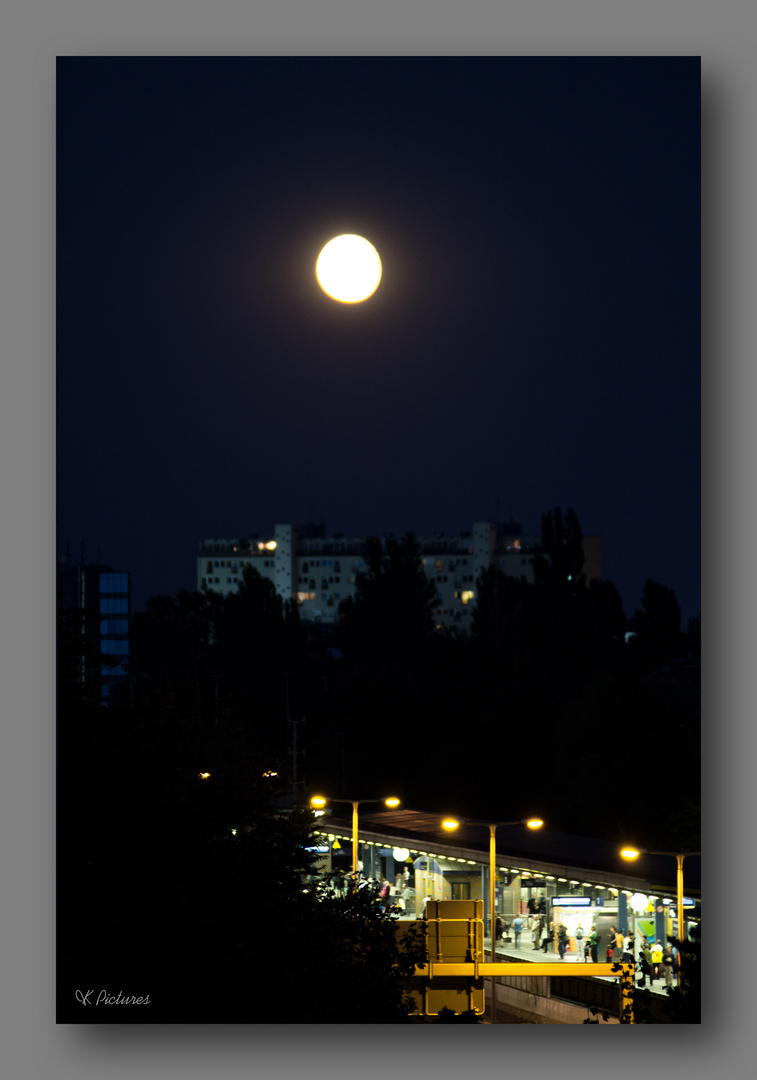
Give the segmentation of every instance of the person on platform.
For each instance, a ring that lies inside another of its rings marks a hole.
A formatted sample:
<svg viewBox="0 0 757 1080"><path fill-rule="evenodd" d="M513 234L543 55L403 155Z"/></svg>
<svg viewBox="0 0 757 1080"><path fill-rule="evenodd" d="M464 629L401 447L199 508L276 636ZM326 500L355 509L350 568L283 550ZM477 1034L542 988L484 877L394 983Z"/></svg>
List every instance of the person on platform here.
<svg viewBox="0 0 757 1080"><path fill-rule="evenodd" d="M656 940L652 946L651 950L652 956L652 984L654 980L660 976L663 956L663 949L660 941Z"/></svg>
<svg viewBox="0 0 757 1080"><path fill-rule="evenodd" d="M591 959L593 963L598 963L598 949L600 941L600 935L599 935L595 925L592 925L588 941Z"/></svg>
<svg viewBox="0 0 757 1080"><path fill-rule="evenodd" d="M568 946L568 937L567 930L564 924L561 924L558 931L558 949L560 958L564 960L566 951Z"/></svg>
<svg viewBox="0 0 757 1080"><path fill-rule="evenodd" d="M640 953L640 958L642 977L642 986L643 988L646 984L648 978L651 986L652 984L652 970L653 966L651 945L648 940L644 939Z"/></svg>
<svg viewBox="0 0 757 1080"><path fill-rule="evenodd" d="M584 953L584 932L581 924L579 923L576 929L575 935L576 945L576 954L577 952L576 961L579 962L586 962L586 957Z"/></svg>
<svg viewBox="0 0 757 1080"><path fill-rule="evenodd" d="M674 957L672 947L669 945L664 948L661 964L666 987L671 989L673 986Z"/></svg>
<svg viewBox="0 0 757 1080"><path fill-rule="evenodd" d="M614 961L616 958L615 954L616 950L617 929L615 926L611 926L610 930L606 955L606 960L609 962Z"/></svg>
<svg viewBox="0 0 757 1080"><path fill-rule="evenodd" d="M549 945L553 943L553 938L554 930L551 924L545 928L544 935L542 939L541 948L544 954L546 955Z"/></svg>
<svg viewBox="0 0 757 1080"><path fill-rule="evenodd" d="M521 935L523 928L523 921L520 915L517 915L513 922L512 926L514 934L514 945L515 949L520 949L520 944Z"/></svg>
<svg viewBox="0 0 757 1080"><path fill-rule="evenodd" d="M533 944L533 950L535 951L540 948L542 928L541 920L537 918L534 922L532 930Z"/></svg>
<svg viewBox="0 0 757 1080"><path fill-rule="evenodd" d="M629 963L634 963L633 946L633 939L629 933L623 934L623 942L622 961Z"/></svg>

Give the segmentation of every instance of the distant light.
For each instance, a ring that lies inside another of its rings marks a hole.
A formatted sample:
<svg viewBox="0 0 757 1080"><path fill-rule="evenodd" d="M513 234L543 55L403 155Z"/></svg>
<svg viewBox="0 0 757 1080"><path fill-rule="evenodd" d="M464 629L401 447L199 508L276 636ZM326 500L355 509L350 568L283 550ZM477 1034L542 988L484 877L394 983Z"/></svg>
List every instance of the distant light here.
<svg viewBox="0 0 757 1080"><path fill-rule="evenodd" d="M318 809L326 806L327 802L326 798L319 796L313 796L310 801L311 807Z"/></svg>
<svg viewBox="0 0 757 1080"><path fill-rule="evenodd" d="M442 821L442 827L449 831L453 831L459 827L459 823L457 820L449 818Z"/></svg>
<svg viewBox="0 0 757 1080"><path fill-rule="evenodd" d="M409 849L397 847L394 847L392 853L395 860L399 862L405 862L408 858L410 853Z"/></svg>
<svg viewBox="0 0 757 1080"><path fill-rule="evenodd" d="M205 779L209 778L211 774L208 772L203 772L199 773L199 778L204 779Z"/></svg>
<svg viewBox="0 0 757 1080"><path fill-rule="evenodd" d="M629 847L627 848L623 848L620 853L623 858L629 860L633 860L639 857L641 853L640 851L634 848Z"/></svg>
<svg viewBox="0 0 757 1080"><path fill-rule="evenodd" d="M278 776L277 772L273 770L268 770L263 774L264 778L273 778Z"/></svg>
<svg viewBox="0 0 757 1080"><path fill-rule="evenodd" d="M385 799L385 805L389 808L397 808L400 804L400 799L395 797L390 797Z"/></svg>
<svg viewBox="0 0 757 1080"><path fill-rule="evenodd" d="M537 818L533 818L526 821L526 824L528 828L533 830L541 828L544 824L543 820Z"/></svg>
<svg viewBox="0 0 757 1080"><path fill-rule="evenodd" d="M237 829L235 828L231 828L231 832L234 837L237 833Z"/></svg>

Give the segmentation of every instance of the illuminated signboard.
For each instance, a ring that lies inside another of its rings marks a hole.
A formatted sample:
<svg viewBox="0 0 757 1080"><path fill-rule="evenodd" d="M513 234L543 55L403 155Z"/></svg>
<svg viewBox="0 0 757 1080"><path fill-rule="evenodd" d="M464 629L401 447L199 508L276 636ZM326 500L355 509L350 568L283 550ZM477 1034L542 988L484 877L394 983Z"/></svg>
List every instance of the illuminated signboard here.
<svg viewBox="0 0 757 1080"><path fill-rule="evenodd" d="M587 907L591 906L591 898L586 896L556 896L551 898L552 907Z"/></svg>

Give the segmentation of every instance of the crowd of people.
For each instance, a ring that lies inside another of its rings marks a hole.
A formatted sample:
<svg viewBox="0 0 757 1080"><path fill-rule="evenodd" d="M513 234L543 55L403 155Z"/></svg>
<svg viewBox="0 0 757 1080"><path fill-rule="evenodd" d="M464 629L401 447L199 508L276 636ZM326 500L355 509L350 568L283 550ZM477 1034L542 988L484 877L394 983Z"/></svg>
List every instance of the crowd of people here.
<svg viewBox="0 0 757 1080"><path fill-rule="evenodd" d="M611 926L606 944L594 923L586 934L580 922L573 933L577 962L600 962L599 956L600 944L604 944L606 950L601 962L624 962L637 964L642 974L642 986L653 985L657 979L663 979L667 987L672 987L678 962L677 951L669 944L665 946L658 940L652 941L642 934L638 944L638 955L634 956L634 939L628 932ZM496 921L497 940L503 940L511 929L514 949L520 949L523 933L530 933L533 951L541 950L545 954L552 945L563 960L570 947L570 934L565 924L560 923L556 926L536 911L526 916L516 915L511 924L498 915Z"/></svg>

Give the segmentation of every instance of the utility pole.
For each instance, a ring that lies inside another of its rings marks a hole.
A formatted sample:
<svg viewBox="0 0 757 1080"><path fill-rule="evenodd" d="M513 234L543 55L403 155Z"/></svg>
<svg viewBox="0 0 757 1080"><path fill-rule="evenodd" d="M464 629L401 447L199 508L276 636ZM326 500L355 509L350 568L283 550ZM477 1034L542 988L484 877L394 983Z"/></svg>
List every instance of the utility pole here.
<svg viewBox="0 0 757 1080"><path fill-rule="evenodd" d="M288 747L288 752L291 762L292 789L296 802L304 784L305 780L304 771L305 754L304 739L304 733L298 730L304 727L305 719L293 720L290 713L289 688L289 674L285 673L287 739Z"/></svg>

